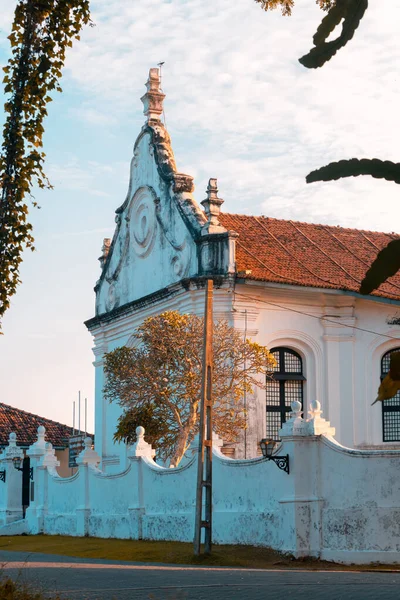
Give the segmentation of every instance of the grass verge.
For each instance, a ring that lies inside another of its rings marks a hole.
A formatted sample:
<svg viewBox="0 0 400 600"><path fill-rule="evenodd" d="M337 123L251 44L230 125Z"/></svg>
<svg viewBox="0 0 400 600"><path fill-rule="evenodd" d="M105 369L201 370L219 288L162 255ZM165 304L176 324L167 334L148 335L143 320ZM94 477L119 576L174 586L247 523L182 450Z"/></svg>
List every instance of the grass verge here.
<svg viewBox="0 0 400 600"><path fill-rule="evenodd" d="M248 568L274 569L279 568L321 570L354 570L355 566L346 566L311 558L301 559L294 559L290 556L283 555L271 549L251 546L214 545L211 555L197 557L193 556L193 546L189 543L157 541L141 541L85 537L51 536L44 535L30 536L0 537L0 550L14 551L33 552L84 558L93 558L110 560L172 564L203 565ZM399 569L399 564L392 567L385 565L357 565L356 570L384 570Z"/></svg>
<svg viewBox="0 0 400 600"><path fill-rule="evenodd" d="M6 577L6 578L0 580L0 599L3 600L61 600L58 595L51 598L47 595L44 595L40 592L34 591L31 587L19 582L15 582L10 579Z"/></svg>

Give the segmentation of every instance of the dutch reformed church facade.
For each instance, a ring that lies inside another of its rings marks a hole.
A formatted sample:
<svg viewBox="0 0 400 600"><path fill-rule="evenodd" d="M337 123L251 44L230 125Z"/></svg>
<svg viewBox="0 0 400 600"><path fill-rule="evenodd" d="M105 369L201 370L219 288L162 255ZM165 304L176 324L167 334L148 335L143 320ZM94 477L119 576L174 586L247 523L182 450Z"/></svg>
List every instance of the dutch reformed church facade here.
<svg viewBox="0 0 400 600"><path fill-rule="evenodd" d="M207 278L214 279L214 319L222 318L274 352L277 362L276 370L266 389L242 400L247 410L248 427L246 435L241 435L235 448L224 449L236 458L257 456L259 441L265 437L276 438L294 400L300 400L306 415L312 400L320 400L325 416L336 429L336 439L343 445L353 447L398 447L400 443L400 394L390 401L371 407L381 378L388 370L390 353L400 347L400 273L391 278L370 296L362 296L357 292L366 271L378 253L396 235L223 212L216 179L211 178L201 208L193 196L193 178L177 171L169 135L161 119L164 95L161 89L158 69L150 69L146 94L142 97L146 121L135 143L127 198L116 211L116 229L112 240L104 240L101 259L101 274L95 288L96 298L95 316L85 323L94 338L96 395L95 402L95 431L96 449L106 470L119 470L125 461L126 446L113 443L115 427L121 410L116 403L110 404L103 399L103 355L119 346L133 343L132 334L143 319L166 310L202 314L204 309L204 285Z"/></svg>

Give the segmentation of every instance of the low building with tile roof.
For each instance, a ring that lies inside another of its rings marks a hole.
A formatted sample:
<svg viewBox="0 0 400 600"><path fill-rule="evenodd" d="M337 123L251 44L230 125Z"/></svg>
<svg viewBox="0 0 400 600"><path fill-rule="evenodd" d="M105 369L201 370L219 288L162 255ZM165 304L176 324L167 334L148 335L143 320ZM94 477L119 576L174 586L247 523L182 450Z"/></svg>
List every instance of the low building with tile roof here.
<svg viewBox="0 0 400 600"><path fill-rule="evenodd" d="M56 456L60 463L58 470L59 474L64 477L70 476L72 472L68 465L69 463L69 438L77 433L72 427L0 402L0 449L4 449L8 445L10 433L15 433L17 437L17 445L24 450L26 450L37 441L38 426L44 426L46 431L46 441L51 443L55 451Z"/></svg>
<svg viewBox="0 0 400 600"><path fill-rule="evenodd" d="M121 410L117 403L107 404L103 398L103 355L118 346L134 343L133 333L143 319L166 310L203 314L205 281L211 277L214 282L214 318L225 318L245 335L270 348L278 362L272 378L267 380L267 389L242 398L248 423L247 432L241 432L234 450L236 457L256 456L261 438L277 438L279 427L285 422L292 400L299 400L306 414L312 401L320 400L324 414L335 428L338 442L351 447L397 447L400 443L400 396L372 407L381 378L389 369L390 352L400 347L400 272L366 297L359 293L360 283L378 252L399 235L222 212L216 179L211 178L201 208L193 197L193 178L177 171L169 135L162 121L164 95L161 89L159 69L151 69L143 98L146 121L135 143L127 198L116 211L116 229L112 240L104 240L100 261L101 274L96 286L96 312L86 323L94 338L96 379L95 444L105 469L118 470L124 462L124 446L113 443L113 435Z"/></svg>

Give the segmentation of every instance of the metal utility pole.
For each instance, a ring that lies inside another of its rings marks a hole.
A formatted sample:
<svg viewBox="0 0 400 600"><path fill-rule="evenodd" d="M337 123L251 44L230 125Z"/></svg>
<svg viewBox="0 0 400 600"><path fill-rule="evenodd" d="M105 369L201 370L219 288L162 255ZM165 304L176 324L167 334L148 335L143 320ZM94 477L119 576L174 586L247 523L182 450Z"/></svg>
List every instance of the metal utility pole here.
<svg viewBox="0 0 400 600"><path fill-rule="evenodd" d="M213 360L212 341L213 319L213 280L207 280L206 287L204 325L203 364L200 415L197 484L194 547L194 554L199 556L201 544L201 529L205 530L205 543L204 550L207 555L211 552L212 538L212 368ZM204 499L204 520L203 517L203 495Z"/></svg>

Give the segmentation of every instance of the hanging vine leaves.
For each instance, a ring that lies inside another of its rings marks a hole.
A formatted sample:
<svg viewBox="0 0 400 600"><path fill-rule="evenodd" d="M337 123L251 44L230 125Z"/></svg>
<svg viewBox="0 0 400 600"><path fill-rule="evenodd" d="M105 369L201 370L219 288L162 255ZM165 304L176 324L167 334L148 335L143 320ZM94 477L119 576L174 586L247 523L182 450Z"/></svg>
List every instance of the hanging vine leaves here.
<svg viewBox="0 0 400 600"><path fill-rule="evenodd" d="M313 37L314 47L308 53L298 60L305 68L317 68L322 66L352 39L368 7L368 0L316 0L320 7L327 12ZM308 174L306 178L307 183L336 180L340 178L363 175L369 175L375 178L381 178L400 184L400 163L395 163L378 159L354 159L331 163ZM360 289L360 294L370 294L390 277L400 270L400 242L396 239L380 252L363 279ZM284 15L291 15L295 0L254 0L266 10L276 9L280 6ZM335 40L326 41L340 23L342 23L342 32Z"/></svg>
<svg viewBox="0 0 400 600"><path fill-rule="evenodd" d="M82 27L90 22L89 0L18 0L12 30L9 37L12 53L4 72L4 90L8 98L5 104L6 118L0 155L0 177L1 193L0 216L0 321L7 309L20 281L19 272L23 250L27 248L34 249L32 227L28 220L28 198L35 183L40 188L52 188L43 170L45 155L42 150L43 122L47 114L46 105L52 101L51 92L62 91L59 82L67 48L71 47L74 39L78 40ZM33 207L38 205L31 196Z"/></svg>
<svg viewBox="0 0 400 600"><path fill-rule="evenodd" d="M336 4L331 8L326 16L322 21L313 39L315 46L308 53L299 59L300 64L308 68L318 68L322 66L334 56L338 50L345 46L353 37L358 26L368 7L368 0L336 0ZM341 34L334 40L326 42L327 37L333 32L335 28L343 19Z"/></svg>
<svg viewBox="0 0 400 600"><path fill-rule="evenodd" d="M379 159L358 159L354 158L349 160L342 160L337 162L333 162L309 173L306 178L307 183L311 183L319 181L329 181L347 177L355 177L361 175L369 175L375 178L383 178L388 181L392 181L399 184L400 182L400 163L394 163L390 161L383 161Z"/></svg>
<svg viewBox="0 0 400 600"><path fill-rule="evenodd" d="M327 12L313 37L314 47L305 55L299 59L300 63L307 68L318 68L322 66L334 56L340 48L344 47L353 37L356 30L368 7L368 0L316 0L317 5L322 9ZM295 0L254 0L266 11L276 9L280 6L283 16L290 16L295 3ZM343 20L341 34L334 40L327 42L327 38L341 22Z"/></svg>

